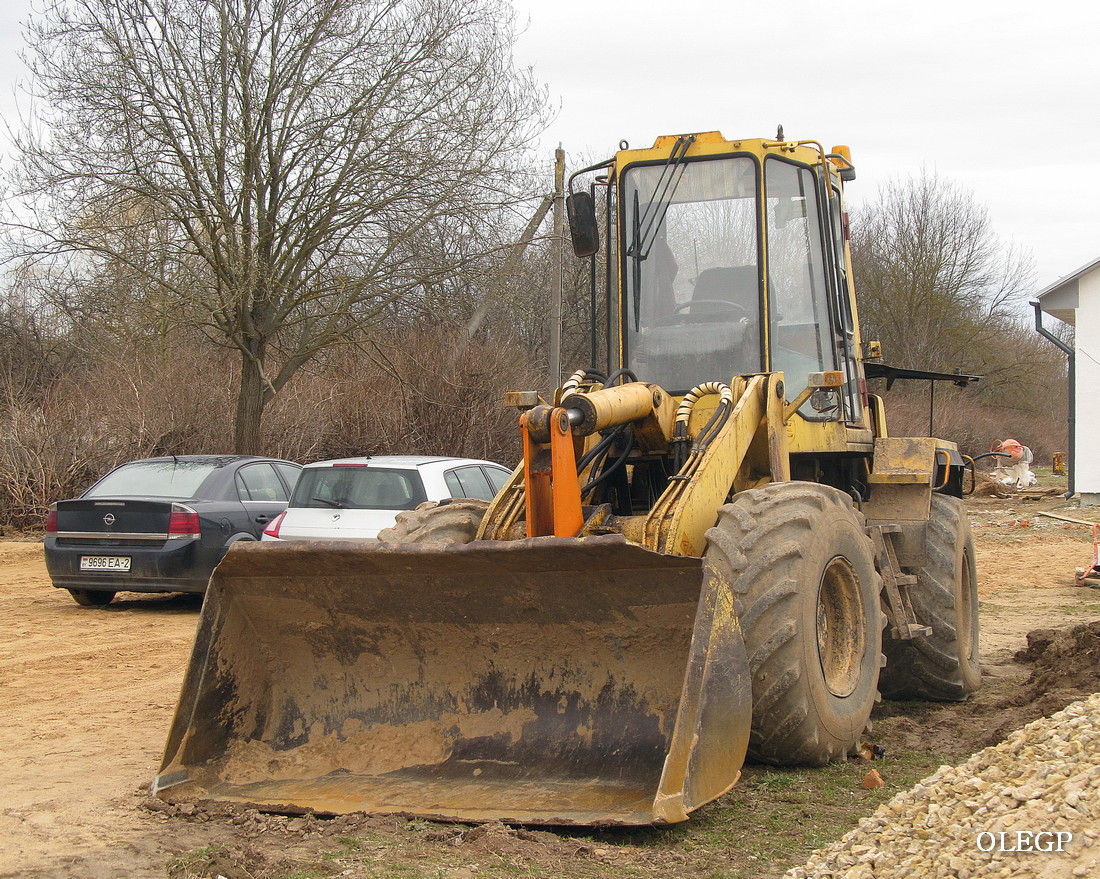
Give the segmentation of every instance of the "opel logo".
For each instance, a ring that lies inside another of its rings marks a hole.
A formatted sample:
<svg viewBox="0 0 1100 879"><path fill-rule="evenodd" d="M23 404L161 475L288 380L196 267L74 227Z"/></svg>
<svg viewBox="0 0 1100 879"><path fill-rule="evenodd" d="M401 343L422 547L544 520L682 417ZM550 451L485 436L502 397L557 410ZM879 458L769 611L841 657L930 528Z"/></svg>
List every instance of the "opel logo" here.
<svg viewBox="0 0 1100 879"><path fill-rule="evenodd" d="M334 513L331 518L332 518L332 521L337 521L341 518L341 514L339 513Z"/></svg>
<svg viewBox="0 0 1100 879"><path fill-rule="evenodd" d="M114 524L116 520L115 516L111 513L107 513L103 518L104 525L110 526Z"/></svg>

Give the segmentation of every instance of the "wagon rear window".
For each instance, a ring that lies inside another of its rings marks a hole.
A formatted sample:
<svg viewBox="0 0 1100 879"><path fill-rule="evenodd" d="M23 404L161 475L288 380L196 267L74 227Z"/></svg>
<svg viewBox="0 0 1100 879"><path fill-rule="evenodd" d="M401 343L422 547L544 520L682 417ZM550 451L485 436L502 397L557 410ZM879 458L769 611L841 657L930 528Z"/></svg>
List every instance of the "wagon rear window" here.
<svg viewBox="0 0 1100 879"><path fill-rule="evenodd" d="M398 470L360 466L356 467L323 467L302 469L290 506L299 508L372 509L401 510L411 509L427 499L419 473L413 470Z"/></svg>

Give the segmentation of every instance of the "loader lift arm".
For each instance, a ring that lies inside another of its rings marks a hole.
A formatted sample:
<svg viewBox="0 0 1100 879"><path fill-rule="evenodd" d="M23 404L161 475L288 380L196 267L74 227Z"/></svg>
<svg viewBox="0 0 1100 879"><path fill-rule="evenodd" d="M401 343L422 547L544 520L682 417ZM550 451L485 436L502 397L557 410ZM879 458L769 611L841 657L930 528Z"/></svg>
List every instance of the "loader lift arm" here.
<svg viewBox="0 0 1100 879"><path fill-rule="evenodd" d="M778 373L734 378L730 383L708 382L678 400L655 386L638 382L568 394L556 407L545 405L532 408L521 419L524 442L524 465L488 509L478 539L505 539L516 536L522 517L526 516L525 536L580 536L597 533L621 533L631 542L660 553L702 556L706 531L714 522L717 509L738 491L791 479L786 424L800 403L815 390L838 388L841 382L840 373L811 374L807 388L790 404L785 403L783 379ZM614 515L601 503L583 505L580 487L588 472L577 473L577 462L591 448L596 432L623 424L634 424L642 454L658 452L679 463L651 508L641 515ZM677 459L677 443L687 450Z"/></svg>

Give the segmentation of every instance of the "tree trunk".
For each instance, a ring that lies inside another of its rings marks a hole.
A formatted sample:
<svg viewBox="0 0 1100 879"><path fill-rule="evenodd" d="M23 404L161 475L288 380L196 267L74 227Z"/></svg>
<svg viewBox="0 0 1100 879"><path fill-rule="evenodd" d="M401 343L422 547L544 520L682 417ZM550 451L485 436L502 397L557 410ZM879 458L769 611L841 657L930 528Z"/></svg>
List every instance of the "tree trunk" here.
<svg viewBox="0 0 1100 879"><path fill-rule="evenodd" d="M238 454L262 454L261 433L263 409L266 401L262 356L254 356L242 355L240 387L234 426L234 451Z"/></svg>

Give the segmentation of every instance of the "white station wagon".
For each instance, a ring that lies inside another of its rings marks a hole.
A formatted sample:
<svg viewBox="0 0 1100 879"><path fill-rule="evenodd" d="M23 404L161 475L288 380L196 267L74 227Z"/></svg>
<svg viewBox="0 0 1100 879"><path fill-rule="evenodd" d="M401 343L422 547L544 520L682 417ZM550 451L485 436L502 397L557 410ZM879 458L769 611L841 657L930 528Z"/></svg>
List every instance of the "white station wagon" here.
<svg viewBox="0 0 1100 879"><path fill-rule="evenodd" d="M493 499L511 475L511 471L498 464L484 460L433 456L377 456L339 459L308 464L302 469L287 509L263 531L261 541L312 540L374 540L380 530L393 526L398 512L413 509L422 502L458 498Z"/></svg>

